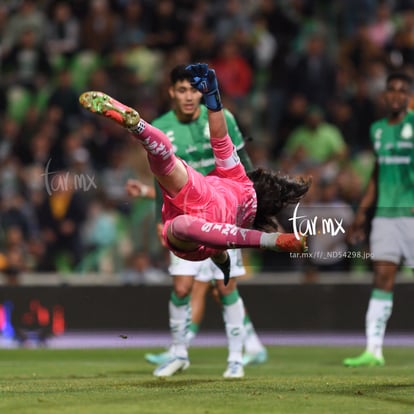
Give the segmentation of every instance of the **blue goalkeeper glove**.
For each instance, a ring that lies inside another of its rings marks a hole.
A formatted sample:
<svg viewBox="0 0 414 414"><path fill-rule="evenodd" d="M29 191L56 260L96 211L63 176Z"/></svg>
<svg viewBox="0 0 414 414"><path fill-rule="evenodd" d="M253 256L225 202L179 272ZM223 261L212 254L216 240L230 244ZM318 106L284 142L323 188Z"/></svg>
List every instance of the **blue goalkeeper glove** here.
<svg viewBox="0 0 414 414"><path fill-rule="evenodd" d="M191 85L202 93L204 97L204 101L207 108L213 111L220 111L223 107L220 95L218 88L218 84L215 72L213 69L209 69L207 64L197 63L199 64L195 64L189 65L185 68L191 73L192 77Z"/></svg>

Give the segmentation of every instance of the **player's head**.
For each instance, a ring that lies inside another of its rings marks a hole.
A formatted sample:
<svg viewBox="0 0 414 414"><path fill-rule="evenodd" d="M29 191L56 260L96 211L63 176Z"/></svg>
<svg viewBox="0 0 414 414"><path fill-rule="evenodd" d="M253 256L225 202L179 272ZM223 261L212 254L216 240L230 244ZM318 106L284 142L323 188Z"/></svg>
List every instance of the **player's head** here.
<svg viewBox="0 0 414 414"><path fill-rule="evenodd" d="M277 229L277 216L283 208L289 205L298 203L308 190L311 184L311 180L298 179L285 176L281 176L277 173L267 169L259 168L247 173L248 177L253 182L257 197L257 210L253 226L256 229L264 231L273 231Z"/></svg>
<svg viewBox="0 0 414 414"><path fill-rule="evenodd" d="M401 72L394 72L387 77L384 98L386 106L391 115L397 115L401 113L405 113L407 111L411 95L412 81L411 77L405 73Z"/></svg>
<svg viewBox="0 0 414 414"><path fill-rule="evenodd" d="M191 73L185 69L186 65L178 65L171 70L170 77L169 95L173 103L174 109L179 119L183 121L190 121L198 116L200 102L202 98L202 94L196 89L192 87L190 82L192 78Z"/></svg>

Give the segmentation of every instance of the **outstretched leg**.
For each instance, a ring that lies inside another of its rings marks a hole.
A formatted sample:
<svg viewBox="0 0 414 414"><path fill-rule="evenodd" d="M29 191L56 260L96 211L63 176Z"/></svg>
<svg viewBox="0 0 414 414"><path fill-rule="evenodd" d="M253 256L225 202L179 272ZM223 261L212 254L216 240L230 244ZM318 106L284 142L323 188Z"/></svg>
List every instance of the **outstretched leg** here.
<svg viewBox="0 0 414 414"><path fill-rule="evenodd" d="M180 243L196 242L215 249L242 248L260 248L283 252L303 252L307 250L306 241L306 237L302 236L298 239L292 233L267 233L257 230L241 228L227 223L210 223L203 219L185 215L181 215L172 220L167 232L170 242L175 246L180 247Z"/></svg>
<svg viewBox="0 0 414 414"><path fill-rule="evenodd" d="M174 154L173 148L169 139L164 133L141 119L139 113L134 109L124 105L111 97L101 92L95 91L90 91L82 94L79 99L82 106L89 111L111 119L131 132L136 139L143 145L146 150L150 167L157 180L168 193L171 196L175 196L186 183L188 180L187 170L182 163Z"/></svg>

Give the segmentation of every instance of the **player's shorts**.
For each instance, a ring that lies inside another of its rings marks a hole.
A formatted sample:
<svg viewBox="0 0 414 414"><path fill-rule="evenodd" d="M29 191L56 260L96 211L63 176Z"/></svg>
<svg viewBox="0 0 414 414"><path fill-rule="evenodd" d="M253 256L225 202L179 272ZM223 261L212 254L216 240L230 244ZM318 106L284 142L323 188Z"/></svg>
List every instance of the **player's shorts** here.
<svg viewBox="0 0 414 414"><path fill-rule="evenodd" d="M170 251L170 262L169 271L170 275L175 276L179 275L182 276L195 276L195 280L203 282L209 282L215 279L222 280L224 276L221 270L213 263L211 259L206 259L202 261L191 261L185 260L176 256ZM231 263L230 277L237 277L245 275L246 271L243 265L241 251L240 249L232 249L227 251L229 252Z"/></svg>
<svg viewBox="0 0 414 414"><path fill-rule="evenodd" d="M370 248L373 261L386 261L398 264L403 264L414 268L414 217L398 217L394 218L380 217L375 217L372 222L372 228L370 236Z"/></svg>

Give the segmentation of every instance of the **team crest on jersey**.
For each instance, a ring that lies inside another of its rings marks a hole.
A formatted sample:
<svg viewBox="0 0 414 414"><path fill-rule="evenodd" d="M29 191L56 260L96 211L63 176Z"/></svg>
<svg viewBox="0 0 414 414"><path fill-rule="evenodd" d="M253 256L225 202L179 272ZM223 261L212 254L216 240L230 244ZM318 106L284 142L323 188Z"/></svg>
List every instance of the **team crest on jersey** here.
<svg viewBox="0 0 414 414"><path fill-rule="evenodd" d="M401 138L405 139L409 139L413 137L413 130L412 125L407 123L407 124L404 125L401 131Z"/></svg>
<svg viewBox="0 0 414 414"><path fill-rule="evenodd" d="M382 129L377 129L375 132L374 137L376 140L380 140L382 136L382 131L383 133Z"/></svg>

